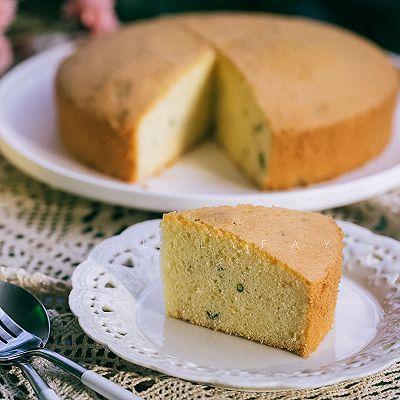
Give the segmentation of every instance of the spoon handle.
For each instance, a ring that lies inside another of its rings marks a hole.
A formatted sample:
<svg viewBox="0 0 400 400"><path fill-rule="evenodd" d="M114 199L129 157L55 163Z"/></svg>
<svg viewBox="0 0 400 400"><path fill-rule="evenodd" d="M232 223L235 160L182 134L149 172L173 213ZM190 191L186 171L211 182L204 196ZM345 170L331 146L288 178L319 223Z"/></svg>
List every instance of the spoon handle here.
<svg viewBox="0 0 400 400"><path fill-rule="evenodd" d="M63 368L64 370L80 380L85 385L106 398L112 400L144 400L131 392L111 381L94 372L83 367L69 359L59 354L47 349L40 348L31 352L32 355L44 357L55 364Z"/></svg>
<svg viewBox="0 0 400 400"><path fill-rule="evenodd" d="M24 374L32 386L39 400L61 400L60 398L48 385L40 376L32 366L29 362L19 361L17 364Z"/></svg>

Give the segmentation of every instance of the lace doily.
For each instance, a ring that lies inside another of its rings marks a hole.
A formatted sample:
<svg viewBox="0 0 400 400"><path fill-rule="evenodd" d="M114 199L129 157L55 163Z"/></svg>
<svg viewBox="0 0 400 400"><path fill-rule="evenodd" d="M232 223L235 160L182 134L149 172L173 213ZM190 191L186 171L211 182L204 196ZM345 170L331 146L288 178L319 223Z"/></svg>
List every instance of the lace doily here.
<svg viewBox="0 0 400 400"><path fill-rule="evenodd" d="M51 348L98 372L136 392L146 399L204 399L208 398L237 400L264 399L325 399L329 398L364 399L400 399L400 363L396 364L382 372L363 379L347 382L318 389L260 393L242 392L209 387L177 379L125 362L104 347L87 337L82 331L67 305L71 274L78 264L85 260L90 250L105 238L118 233L134 223L148 219L161 217L160 215L96 203L57 191L26 177L0 158L0 265L0 278L22 285L36 293L51 311L52 333L49 343ZM381 233L400 239L400 189L369 201L332 211L336 218L349 220ZM60 396L66 399L98 399L95 395L60 370L44 361L35 360L38 370ZM16 367L1 367L0 380L0 399L35 399L34 395L29 385Z"/></svg>

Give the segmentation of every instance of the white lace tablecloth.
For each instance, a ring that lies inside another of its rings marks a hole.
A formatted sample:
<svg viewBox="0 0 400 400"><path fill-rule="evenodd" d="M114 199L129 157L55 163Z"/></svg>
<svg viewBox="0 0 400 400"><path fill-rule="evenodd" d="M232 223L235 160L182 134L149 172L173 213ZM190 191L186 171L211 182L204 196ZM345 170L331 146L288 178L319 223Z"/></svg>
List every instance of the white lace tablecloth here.
<svg viewBox="0 0 400 400"><path fill-rule="evenodd" d="M145 399L284 399L400 399L400 363L382 372L363 379L312 390L253 393L214 388L180 380L123 361L102 346L94 342L83 333L67 305L71 274L76 266L85 259L89 251L99 242L105 238L118 233L134 223L161 215L91 201L54 190L20 173L0 157L0 279L20 284L37 294L51 311L52 331L49 347L102 374L137 393ZM342 219L349 220L369 228L378 233L400 239L400 189L373 199L347 207L327 211ZM35 360L35 364L41 374L63 399L97 399L96 395L58 369L45 361ZM16 367L2 367L0 371L0 399L35 399L32 389Z"/></svg>

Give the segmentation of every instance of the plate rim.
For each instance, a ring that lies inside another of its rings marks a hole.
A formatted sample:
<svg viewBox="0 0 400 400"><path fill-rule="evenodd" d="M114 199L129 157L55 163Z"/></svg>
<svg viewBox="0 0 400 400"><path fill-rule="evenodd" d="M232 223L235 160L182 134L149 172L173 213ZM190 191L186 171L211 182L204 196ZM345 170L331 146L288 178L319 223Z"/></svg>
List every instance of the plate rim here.
<svg viewBox="0 0 400 400"><path fill-rule="evenodd" d="M400 184L400 159L398 164L384 170L369 175L344 182L335 183L325 182L326 186L320 187L295 188L286 191L254 192L235 194L224 193L220 194L188 192L168 192L157 190L150 190L142 188L138 185L124 183L104 175L92 175L77 171L71 170L59 164L55 164L23 145L22 138L7 121L7 114L0 108L0 149L8 161L27 174L55 188L96 200L154 211L167 211L175 209L184 209L208 205L228 204L232 205L247 202L262 205L274 205L293 208L295 204L298 209L315 211L349 204L360 201L396 187ZM73 49L73 42L68 42L56 46L36 55L17 65L0 79L0 103L4 101L7 93L17 80L22 79L34 69L49 63L57 63Z"/></svg>
<svg viewBox="0 0 400 400"><path fill-rule="evenodd" d="M264 391L287 390L310 389L340 383L345 381L364 378L368 376L381 371L400 361L400 352L371 369L364 366L355 369L343 370L340 376L334 373L328 377L327 374L319 377L318 381L314 380L312 385L300 380L293 382L288 382L286 377L281 380L277 379L259 384L252 382L252 385L240 385L235 379L228 381L219 379L218 376L212 375L201 376L190 370L184 369L177 373L160 363L146 356L128 358L123 354L114 348L107 340L103 340L96 335L97 330L93 328L92 320L81 313L79 298L80 291L84 290L80 277L81 271L97 262L92 256L96 249L100 245L115 240L122 236L126 236L139 225L144 226L148 224L158 224L162 219L152 219L135 224L129 227L120 234L106 239L98 244L95 248L90 251L86 260L77 267L72 276L72 288L69 298L69 305L71 310L78 320L79 324L85 333L94 340L108 348L120 357L129 362L163 373L173 376L177 378L204 384L247 391ZM378 244L384 242L396 247L400 253L400 243L392 238L377 234L364 227L352 223L347 221L336 220L339 226L346 232L355 232L361 237L373 238ZM397 279L400 275L400 270L397 274ZM370 345L366 345L361 351Z"/></svg>

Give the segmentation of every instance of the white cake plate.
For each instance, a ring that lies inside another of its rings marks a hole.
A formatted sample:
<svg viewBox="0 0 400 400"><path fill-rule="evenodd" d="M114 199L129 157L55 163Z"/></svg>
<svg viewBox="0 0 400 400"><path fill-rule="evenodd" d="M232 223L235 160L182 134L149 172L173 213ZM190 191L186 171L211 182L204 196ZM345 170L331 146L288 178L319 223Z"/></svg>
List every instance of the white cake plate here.
<svg viewBox="0 0 400 400"><path fill-rule="evenodd" d="M77 162L64 150L57 136L55 106L53 91L54 76L59 64L73 49L72 44L63 44L33 57L17 66L0 80L0 149L10 162L29 175L54 187L93 199L122 205L157 211L165 211L211 205L247 203L263 205L272 205L307 210L320 210L352 203L371 197L400 185L400 112L398 107L392 140L383 154L364 166L337 179L303 188L284 191L260 192L243 176L226 156L211 142L204 143L161 174L138 184L128 184L101 174Z"/></svg>
<svg viewBox="0 0 400 400"><path fill-rule="evenodd" d="M72 277L73 290L70 295L69 303L83 330L96 341L105 345L116 354L126 360L173 376L192 381L250 390L302 389L318 387L363 377L381 370L400 360L400 246L399 242L374 234L368 230L346 222L338 222L345 234L343 273L338 296L334 325L316 352L306 359L285 351L191 324L165 316L160 278L159 257L159 220L152 220L132 226L120 235L106 240L98 245L89 255L87 260L78 266Z"/></svg>

